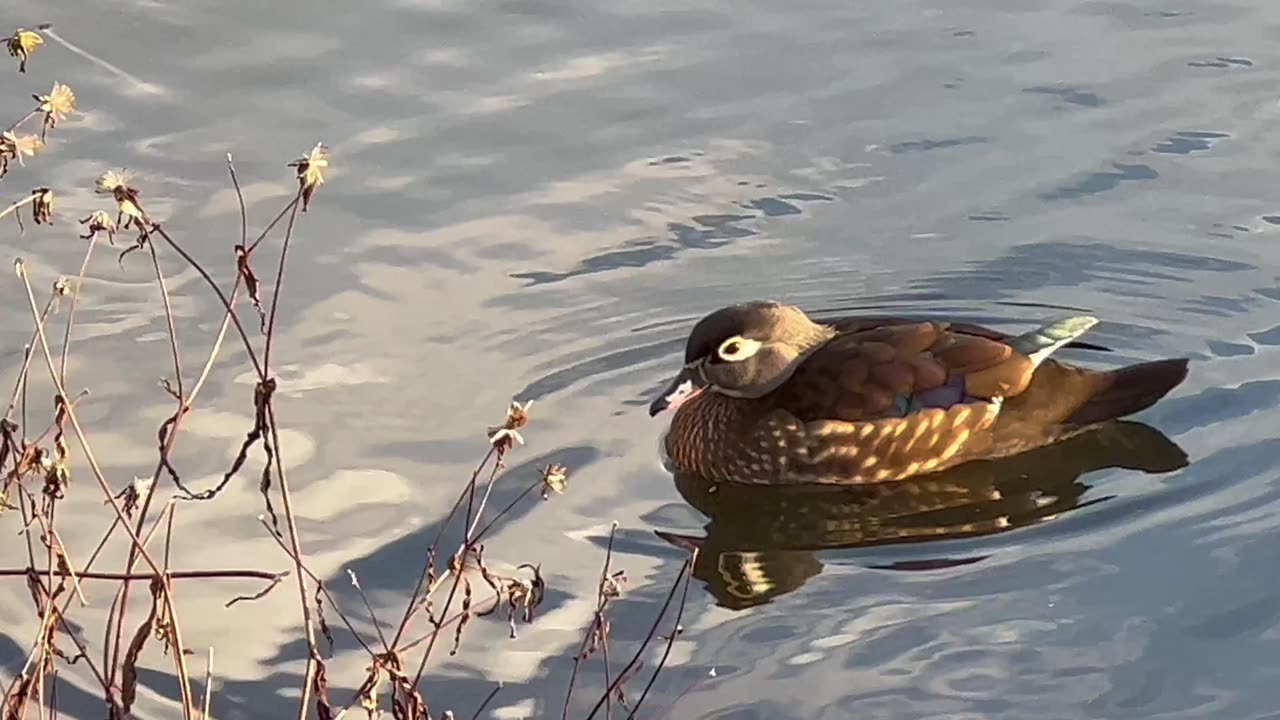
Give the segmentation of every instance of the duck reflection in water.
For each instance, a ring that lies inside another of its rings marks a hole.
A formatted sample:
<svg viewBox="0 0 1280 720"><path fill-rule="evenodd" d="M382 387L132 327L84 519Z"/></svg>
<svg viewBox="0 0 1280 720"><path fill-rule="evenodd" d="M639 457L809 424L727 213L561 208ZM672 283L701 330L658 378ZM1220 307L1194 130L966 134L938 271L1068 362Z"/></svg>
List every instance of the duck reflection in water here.
<svg viewBox="0 0 1280 720"><path fill-rule="evenodd" d="M1152 474L1170 472L1187 466L1187 454L1159 430L1141 423L1115 420L1055 444L1010 457L975 461L942 472L907 480L855 486L810 485L768 486L713 482L682 471L675 474L676 487L685 500L709 518L704 537L657 531L663 539L677 546L700 548L694 573L722 606L739 609L761 604L799 588L823 569L818 551L993 535L1048 520L1064 512L1104 501L1114 496L1083 497L1090 486L1080 480L1084 474L1109 469L1130 469ZM937 557L878 566L886 570L934 569L982 561L985 555L961 558Z"/></svg>

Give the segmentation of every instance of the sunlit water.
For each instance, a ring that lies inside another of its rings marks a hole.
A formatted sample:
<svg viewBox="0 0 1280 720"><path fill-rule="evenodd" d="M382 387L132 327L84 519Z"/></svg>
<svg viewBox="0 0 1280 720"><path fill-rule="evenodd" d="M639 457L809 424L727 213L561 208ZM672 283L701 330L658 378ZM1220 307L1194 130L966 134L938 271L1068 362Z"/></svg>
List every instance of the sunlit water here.
<svg viewBox="0 0 1280 720"><path fill-rule="evenodd" d="M557 715L593 598L609 522L619 522L614 562L631 580L614 613L615 660L641 640L685 557L674 538L708 538L672 654L644 708L669 717L1052 718L1274 718L1280 601L1278 521L1280 340L1277 27L1280 7L1268 2L737 2L386 1L375 3L0 3L8 25L48 23L85 56L49 40L24 76L6 68L3 97L14 120L55 78L75 88L83 113L60 124L47 151L2 181L6 200L45 183L59 191L56 226L2 234L6 257L24 256L39 287L78 269L83 247L75 221L101 205L90 184L103 169L129 167L151 212L228 282L239 220L223 157L233 153L257 228L294 192L288 162L321 139L333 148L333 170L291 248L278 347L282 441L310 567L329 580L363 632L372 630L346 579L353 567L384 621L403 608L429 540L511 397L535 399L533 420L493 501L504 505L549 461L571 467L567 494L522 507L485 548L487 558L542 564L551 588L540 618L510 642L502 619L476 620L455 659L442 654L425 689L434 708L468 716L496 680L508 683L485 714L505 718ZM1142 420L1135 447L1095 445L1019 467L979 470L955 481L932 516L883 498L706 498L662 469L645 400L673 371L689 324L712 308L753 296L784 299L818 312L944 313L1014 329L1077 308L1104 318L1089 337L1117 351L1069 356L1105 364L1189 354L1191 378ZM162 308L145 255L116 264L115 248L95 255L79 312L70 384L93 389L79 408L109 478L118 488L154 467L154 431L173 406L156 381L172 373ZM256 603L222 604L259 586L228 582L178 586L185 642L197 651L216 646L215 717L232 719L292 714L303 663L296 591L286 584ZM255 468L212 503L179 506L174 566L287 568L290 562L259 526ZM181 438L177 464L194 487L215 484L252 421L252 375L232 343ZM196 274L165 256L187 367L198 368L221 316ZM74 556L88 553L108 522L91 477L79 466L59 526ZM35 627L24 584L0 583L0 678L20 668ZM0 283L5 378L14 378L31 328L20 283ZM139 709L147 717L173 717L172 662L150 646ZM336 703L348 700L366 660L342 631L328 677ZM59 700L71 716L100 717L94 681L78 666ZM74 609L96 653L113 585L89 585L91 607ZM2 565L26 563L14 515L3 516ZM597 665L585 665L574 694L585 711L603 686ZM48 386L32 386L33 413L47 413Z"/></svg>

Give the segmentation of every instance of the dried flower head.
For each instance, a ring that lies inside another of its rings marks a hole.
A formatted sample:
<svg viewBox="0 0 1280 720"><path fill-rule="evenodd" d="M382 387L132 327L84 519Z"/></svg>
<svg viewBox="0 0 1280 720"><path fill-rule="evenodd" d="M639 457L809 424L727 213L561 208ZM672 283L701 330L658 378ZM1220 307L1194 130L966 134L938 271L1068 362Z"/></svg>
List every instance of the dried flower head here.
<svg viewBox="0 0 1280 720"><path fill-rule="evenodd" d="M513 400L508 409L507 418L502 426L491 426L488 430L488 436L491 443L501 451L509 450L516 443L523 445L525 441L518 431L528 424L528 412L534 400L530 400L523 404Z"/></svg>
<svg viewBox="0 0 1280 720"><path fill-rule="evenodd" d="M7 173L10 161L16 159L20 165L24 165L23 156L33 156L43 143L37 135L28 135L18 136L11 130L0 133L0 178Z"/></svg>
<svg viewBox="0 0 1280 720"><path fill-rule="evenodd" d="M324 182L324 171L329 167L328 154L328 148L321 143L317 143L311 151L288 165L295 168L302 193L302 211L306 212L309 206L310 199L316 188Z"/></svg>
<svg viewBox="0 0 1280 720"><path fill-rule="evenodd" d="M628 581L625 570L619 570L607 576L602 581L600 587L600 593L603 598L610 599L618 598L622 595L624 587Z"/></svg>
<svg viewBox="0 0 1280 720"><path fill-rule="evenodd" d="M516 638L516 618L519 613L525 623L533 622L534 612L544 599L546 584L540 572L540 566L526 563L517 567L518 570L532 570L534 576L530 579L512 577L506 580L505 594L507 599L507 605L509 632L512 639Z"/></svg>
<svg viewBox="0 0 1280 720"><path fill-rule="evenodd" d="M49 187L40 187L33 190L32 194L35 198L32 203L32 211L35 224L51 224L52 220L53 193Z"/></svg>
<svg viewBox="0 0 1280 720"><path fill-rule="evenodd" d="M141 478L135 476L134 481L114 497L122 501L124 513L131 517L139 505L150 493L154 485L154 478ZM105 505L110 501L104 501Z"/></svg>
<svg viewBox="0 0 1280 720"><path fill-rule="evenodd" d="M63 119L75 110L75 103L76 99L73 91L66 85L56 82L48 95L32 95L39 104L38 110L44 113L44 123L41 135L44 136L48 129L54 128L59 120Z"/></svg>
<svg viewBox="0 0 1280 720"><path fill-rule="evenodd" d="M123 169L119 171L106 171L95 180L95 190L100 194L108 194L112 195L117 204L118 214L116 222L122 229L128 229L131 224L139 229L142 234L146 235L146 229L143 224L144 214L137 202L139 195L138 190L130 185L132 178L127 171Z"/></svg>
<svg viewBox="0 0 1280 720"><path fill-rule="evenodd" d="M53 288L56 295L65 297L71 295L72 290L70 280L65 276L60 275L55 282Z"/></svg>
<svg viewBox="0 0 1280 720"><path fill-rule="evenodd" d="M128 188L130 182L133 178L127 171L123 169L119 171L106 171L95 180L95 191L100 194L114 194L119 188Z"/></svg>
<svg viewBox="0 0 1280 720"><path fill-rule="evenodd" d="M114 245L114 236L116 228L114 219L106 211L98 210L78 222L83 225L88 224L87 234L80 236L83 239L89 239L98 233L106 233L110 242Z"/></svg>
<svg viewBox="0 0 1280 720"><path fill-rule="evenodd" d="M562 465L553 463L543 469L541 481L542 489L542 499L547 500L552 493L557 494L562 494L567 484L567 468Z"/></svg>
<svg viewBox="0 0 1280 720"><path fill-rule="evenodd" d="M43 37L36 32L20 28L7 40L8 51L10 55L19 59L19 72L25 73L28 59L38 46L44 43Z"/></svg>

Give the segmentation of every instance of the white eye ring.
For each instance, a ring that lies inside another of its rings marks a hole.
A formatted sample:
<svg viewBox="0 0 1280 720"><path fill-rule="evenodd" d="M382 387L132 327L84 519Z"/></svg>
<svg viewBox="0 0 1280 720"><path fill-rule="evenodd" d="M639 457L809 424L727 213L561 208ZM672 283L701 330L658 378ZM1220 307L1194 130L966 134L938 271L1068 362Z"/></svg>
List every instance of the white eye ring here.
<svg viewBox="0 0 1280 720"><path fill-rule="evenodd" d="M717 351L717 355L723 360L732 362L743 361L755 355L762 346L762 342L739 336L733 336L722 342Z"/></svg>

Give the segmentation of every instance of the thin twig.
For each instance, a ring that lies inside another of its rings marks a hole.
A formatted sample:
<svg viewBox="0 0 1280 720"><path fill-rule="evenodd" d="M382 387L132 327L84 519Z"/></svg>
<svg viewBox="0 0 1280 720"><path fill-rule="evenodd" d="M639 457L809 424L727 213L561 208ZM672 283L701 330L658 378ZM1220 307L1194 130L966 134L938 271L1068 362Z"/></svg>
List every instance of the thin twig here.
<svg viewBox="0 0 1280 720"><path fill-rule="evenodd" d="M190 579L237 579L274 580L289 576L289 571L277 572L236 569L232 570L183 570L171 571L163 574L171 579L177 580ZM79 571L74 574L81 580L140 581L150 581L161 575L154 573L126 573L95 571ZM0 568L0 577L19 577L26 576L32 568ZM67 577L71 574L66 569L54 568L52 571L55 576ZM37 573L45 573L49 570L37 569Z"/></svg>
<svg viewBox="0 0 1280 720"><path fill-rule="evenodd" d="M293 513L290 489L285 475L283 458L279 454L280 448L278 428L273 405L269 397L265 402L269 430L273 447L277 450L277 459L274 465L281 494L292 553L298 574L297 580L305 632L309 651L304 671L304 685L299 707L299 720L306 720L307 708L310 697L317 659L319 657L307 594L302 557L302 552L295 517ZM268 343L271 337L268 333Z"/></svg>
<svg viewBox="0 0 1280 720"><path fill-rule="evenodd" d="M304 565L302 565L303 572L316 583L320 591L357 641L371 657L376 657L377 653L373 650L357 631L347 617L342 611L320 578ZM265 517L259 515L258 520L267 530L269 535L289 557L293 557L290 549L277 534L273 532Z"/></svg>
<svg viewBox="0 0 1280 720"><path fill-rule="evenodd" d="M38 106L29 112L19 120L8 127L4 132L12 132L22 125L30 119L36 116L41 112Z"/></svg>
<svg viewBox="0 0 1280 720"><path fill-rule="evenodd" d="M689 571L684 574L684 583L680 603L677 608L675 619L661 658L654 668L647 684L628 715L628 720L634 718L660 673L669 657L676 639L683 630L681 622L693 573L692 569L698 554L698 548L693 548L688 563Z"/></svg>
<svg viewBox="0 0 1280 720"><path fill-rule="evenodd" d="M375 631L381 642L385 652L390 652L391 648L381 629L381 625L372 606L360 585L357 577L354 571L348 568L348 572L350 579L352 585L363 602L369 614L371 623L374 627Z"/></svg>
<svg viewBox="0 0 1280 720"><path fill-rule="evenodd" d="M428 547L437 548L447 528L467 497L468 489L472 487L488 462L497 452L496 446L490 445L488 452L473 471L469 483L463 488L448 514L441 522L434 538ZM400 624L392 640L392 646L398 647L399 643L407 629L420 603L424 590L428 584L428 576L432 568L429 558L425 563L415 588L411 595ZM429 592L424 596L430 596Z"/></svg>
<svg viewBox="0 0 1280 720"><path fill-rule="evenodd" d="M266 334L263 361L264 371L269 373L271 353L273 345L275 323L282 289L288 251L299 208L298 200L303 192L300 188L293 204L285 234L281 247L281 253L277 267L275 284L272 291L272 300L266 327Z"/></svg>
<svg viewBox="0 0 1280 720"><path fill-rule="evenodd" d="M155 274L160 290L169 336L179 407L183 407L185 404L179 347L174 319L166 281L159 265L158 254L153 243L147 243L153 263Z"/></svg>
<svg viewBox="0 0 1280 720"><path fill-rule="evenodd" d="M238 179L235 169L231 153L227 153L226 158L227 166L230 178L237 198L241 219L241 236L240 245L245 245L247 238L247 210L245 200Z"/></svg>
<svg viewBox="0 0 1280 720"><path fill-rule="evenodd" d="M677 575L677 580L673 583L655 620L641 644L631 659L618 674L594 705L586 720L591 720L621 683L630 676L631 672L640 661L640 657L656 635L660 624L676 594L680 586L679 579L681 575ZM692 573L693 561L693 554L683 563L680 573Z"/></svg>
<svg viewBox="0 0 1280 720"><path fill-rule="evenodd" d="M159 225L152 225L153 231L163 239L190 265L196 270L214 292L222 304L241 337L246 352L257 376L260 381L266 381L264 369L258 358L248 334L234 311L234 306L205 268L180 245Z"/></svg>
<svg viewBox="0 0 1280 720"><path fill-rule="evenodd" d="M608 599L606 595L606 584L610 575L613 548L618 522L614 521L611 525L606 550L606 555L597 586L597 602L591 623L584 633L578 652L575 654L573 670L570 677L563 706L562 717L567 720L575 684L581 664L587 654L588 645L592 637L604 632L605 619L604 614ZM611 713L611 699L605 695L606 715ZM606 660L606 675L608 672L608 665ZM606 687L610 684L606 679Z"/></svg>
<svg viewBox="0 0 1280 720"><path fill-rule="evenodd" d="M202 706L201 720L210 720L210 712L214 664L214 646L209 646L206 664L206 670L204 694Z"/></svg>
<svg viewBox="0 0 1280 720"><path fill-rule="evenodd" d="M86 275L88 265L96 243L98 232L94 232L90 235L88 247L82 262L75 286L69 305L67 321L65 327L59 366L59 376L65 387L66 381L66 370L70 345L70 338L76 310Z"/></svg>
<svg viewBox="0 0 1280 720"><path fill-rule="evenodd" d="M33 193L20 200L13 203L0 212L0 219L13 212L38 199L40 195Z"/></svg>
<svg viewBox="0 0 1280 720"><path fill-rule="evenodd" d="M128 523L122 506L111 490L92 451L92 447L73 409L64 403L68 419L71 423L93 475L139 553L155 573L160 574L162 570L146 550L137 534ZM26 270L25 263L20 258L14 266L24 284L32 317L35 322L40 345L51 378L60 397L66 398L67 394L59 378L44 330L43 323ZM190 720L190 688L185 666L185 659L179 647L175 653L180 677L180 689L184 702L184 720ZM172 604L172 599L166 588L165 599L171 617L176 617L176 611Z"/></svg>
<svg viewBox="0 0 1280 720"><path fill-rule="evenodd" d="M499 681L473 713L472 720L479 720L482 714L485 709L499 692L503 689L504 684Z"/></svg>

